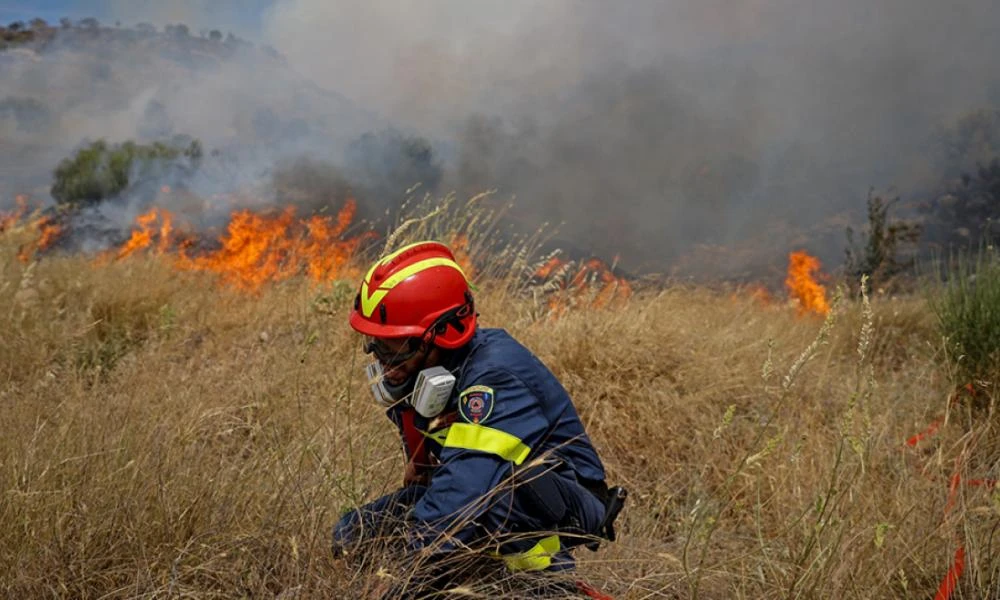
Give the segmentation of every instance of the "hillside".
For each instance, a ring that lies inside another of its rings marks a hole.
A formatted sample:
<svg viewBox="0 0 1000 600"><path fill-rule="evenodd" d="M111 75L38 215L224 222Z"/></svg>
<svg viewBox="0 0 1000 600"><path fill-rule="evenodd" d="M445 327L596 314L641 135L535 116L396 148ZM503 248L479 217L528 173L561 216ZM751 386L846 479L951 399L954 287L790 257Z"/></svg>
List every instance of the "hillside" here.
<svg viewBox="0 0 1000 600"><path fill-rule="evenodd" d="M182 135L196 136L209 148L238 157L239 169L230 175L232 186L259 178L259 170L290 154L341 152L347 142L380 125L375 116L333 92L321 88L296 74L272 47L258 48L243 40L214 30L197 35L181 24L158 30L152 26L110 27L86 20L52 27L36 23L12 34L9 28L0 29L0 40L7 40L5 50L0 49L0 165L0 193L8 196L33 190L42 198L56 164L87 140L107 139L110 143L131 140L146 142Z"/></svg>

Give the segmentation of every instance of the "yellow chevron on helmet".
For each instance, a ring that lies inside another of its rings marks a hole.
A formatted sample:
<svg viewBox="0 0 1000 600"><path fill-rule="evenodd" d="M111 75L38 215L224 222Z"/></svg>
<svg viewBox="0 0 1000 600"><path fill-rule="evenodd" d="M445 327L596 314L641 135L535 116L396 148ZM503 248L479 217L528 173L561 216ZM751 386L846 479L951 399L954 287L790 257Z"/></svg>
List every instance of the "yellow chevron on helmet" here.
<svg viewBox="0 0 1000 600"><path fill-rule="evenodd" d="M368 271L361 284L350 319L352 327L359 332L376 337L398 337L421 336L428 332L428 328L441 329L442 333L435 332L432 336L437 344L446 347L456 347L468 341L475 327L475 317L469 283L463 270L448 247L438 242L426 241L408 245L375 262ZM445 319L448 324L434 323L439 316Z"/></svg>
<svg viewBox="0 0 1000 600"><path fill-rule="evenodd" d="M361 296L362 313L367 317L371 317L374 311L391 289L408 278L430 268L437 266L449 266L459 271L465 277L464 272L454 260L439 257L426 259L409 265L395 272L372 290L370 283L371 276L378 267L388 263L392 255L372 267L362 283Z"/></svg>

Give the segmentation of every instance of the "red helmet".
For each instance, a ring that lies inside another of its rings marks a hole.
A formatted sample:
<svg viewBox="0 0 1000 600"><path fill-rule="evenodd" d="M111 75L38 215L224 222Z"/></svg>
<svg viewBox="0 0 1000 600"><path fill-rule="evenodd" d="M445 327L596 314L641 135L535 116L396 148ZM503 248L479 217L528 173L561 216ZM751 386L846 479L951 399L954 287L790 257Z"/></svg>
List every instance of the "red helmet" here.
<svg viewBox="0 0 1000 600"><path fill-rule="evenodd" d="M350 318L351 327L362 334L379 338L414 337L447 349L453 349L465 345L473 336L476 326L476 314L469 284L464 273L447 246L438 242L426 241L409 245L377 261L365 275Z"/></svg>

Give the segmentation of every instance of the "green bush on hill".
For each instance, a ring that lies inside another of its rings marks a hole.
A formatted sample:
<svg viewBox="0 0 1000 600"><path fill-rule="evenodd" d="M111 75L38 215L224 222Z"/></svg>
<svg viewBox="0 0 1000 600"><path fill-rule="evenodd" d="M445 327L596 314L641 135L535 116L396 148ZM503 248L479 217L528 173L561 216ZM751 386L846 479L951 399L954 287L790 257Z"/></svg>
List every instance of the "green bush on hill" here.
<svg viewBox="0 0 1000 600"><path fill-rule="evenodd" d="M147 145L141 145L130 141L113 146L102 140L96 141L78 151L70 158L63 160L55 170L51 194L60 204L87 205L97 203L116 196L138 181L149 177L161 177L175 169L189 173L197 170L203 153L201 144L197 139L188 141L183 138L176 138L170 143L157 142Z"/></svg>

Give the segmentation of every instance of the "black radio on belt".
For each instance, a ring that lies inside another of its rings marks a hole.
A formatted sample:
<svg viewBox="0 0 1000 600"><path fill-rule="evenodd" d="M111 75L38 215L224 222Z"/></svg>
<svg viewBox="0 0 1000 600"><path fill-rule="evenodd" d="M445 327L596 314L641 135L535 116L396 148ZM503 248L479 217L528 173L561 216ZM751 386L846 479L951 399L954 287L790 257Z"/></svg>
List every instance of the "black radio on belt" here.
<svg viewBox="0 0 1000 600"><path fill-rule="evenodd" d="M605 504L605 515L596 533L603 538L613 542L616 540L616 533L614 527L614 523L622 509L628 494L627 490L620 486L615 486L608 489ZM595 551L599 548L600 542L595 540L587 545L588 549Z"/></svg>

